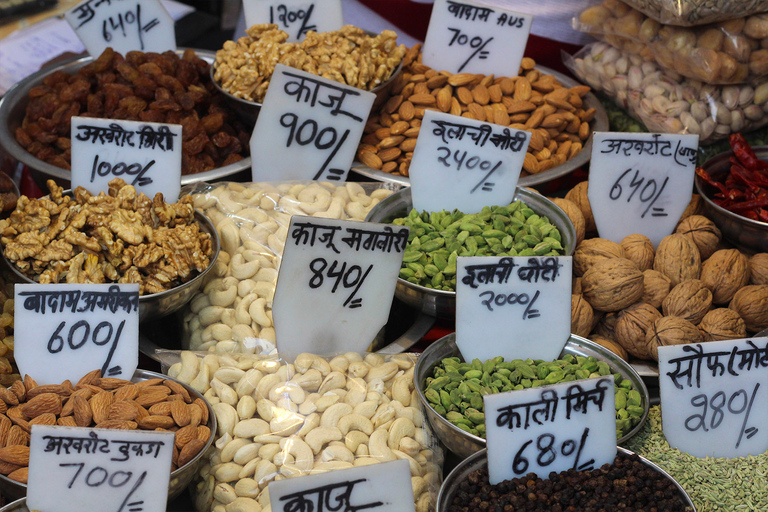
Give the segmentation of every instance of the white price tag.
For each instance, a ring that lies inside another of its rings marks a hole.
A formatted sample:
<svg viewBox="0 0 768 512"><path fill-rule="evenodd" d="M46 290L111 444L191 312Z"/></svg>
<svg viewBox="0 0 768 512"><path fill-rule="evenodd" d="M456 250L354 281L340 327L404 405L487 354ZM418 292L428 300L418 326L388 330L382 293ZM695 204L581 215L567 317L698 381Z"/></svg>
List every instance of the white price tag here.
<svg viewBox="0 0 768 512"><path fill-rule="evenodd" d="M303 0L242 0L247 28L257 24L271 23L277 24L280 29L289 34L287 41L292 42L303 40L307 32L311 31L323 33L338 30L343 26L341 0L317 0L313 1Z"/></svg>
<svg viewBox="0 0 768 512"><path fill-rule="evenodd" d="M409 171L411 184L413 207L419 211L452 211L455 207L465 213L478 213L484 206L509 204L513 199L530 138L530 132L429 110L425 112Z"/></svg>
<svg viewBox="0 0 768 512"><path fill-rule="evenodd" d="M164 512L166 508L174 442L174 432L164 432L33 425L31 431L27 503L29 510L55 510L59 512L81 512L85 510L97 510L107 512Z"/></svg>
<svg viewBox="0 0 768 512"><path fill-rule="evenodd" d="M533 16L497 7L492 8L484 4L471 1L435 0L422 53L422 62L433 69L455 73L469 73L504 76L517 76L530 32Z"/></svg>
<svg viewBox="0 0 768 512"><path fill-rule="evenodd" d="M74 116L71 120L72 189L81 186L94 194L109 191L108 182L115 178L121 178L151 199L158 192L171 202L179 198L181 173L182 125L107 119L99 119Z"/></svg>
<svg viewBox="0 0 768 512"><path fill-rule="evenodd" d="M95 57L101 54L107 47L111 47L118 53L124 54L130 51L156 52L160 53L170 50L175 51L176 47L174 22L159 0L122 0L118 1L102 0L85 0L64 14L66 21L71 25L86 48L89 54Z"/></svg>
<svg viewBox="0 0 768 512"><path fill-rule="evenodd" d="M645 234L656 248L663 237L672 233L690 200L697 159L698 135L594 132L590 167L588 197L600 237L619 243L626 236L632 234Z"/></svg>
<svg viewBox="0 0 768 512"><path fill-rule="evenodd" d="M541 478L547 479L550 472L559 472L574 469L579 471L596 469L607 463L613 463L617 453L616 440L615 392L613 378L609 376L483 396L484 403L489 479L492 484L534 473Z"/></svg>
<svg viewBox="0 0 768 512"><path fill-rule="evenodd" d="M58 384L68 379L74 383L87 373L97 368L102 369L102 376L130 379L138 365L139 284L15 284L15 342L14 356L21 375L30 375L40 384Z"/></svg>
<svg viewBox="0 0 768 512"><path fill-rule="evenodd" d="M378 512L415 512L415 507L408 461L404 460L391 461L270 482L268 487L272 511L277 512L339 510L349 511L370 510Z"/></svg>
<svg viewBox="0 0 768 512"><path fill-rule="evenodd" d="M755 338L659 347L659 379L663 432L670 446L697 457L739 457L762 454L768 450L768 409L764 406L768 400L768 338Z"/></svg>
<svg viewBox="0 0 768 512"><path fill-rule="evenodd" d="M485 360L500 356L506 359L534 359L553 360L558 357L570 336L571 320L571 285L572 257L458 257L457 262L456 289L456 343L465 361L476 359Z"/></svg>
<svg viewBox="0 0 768 512"><path fill-rule="evenodd" d="M252 175L254 181L297 180L345 181L375 97L373 93L368 92L277 63L250 141L252 160Z"/></svg>
<svg viewBox="0 0 768 512"><path fill-rule="evenodd" d="M408 227L299 216L294 215L291 220L277 281L272 310L279 351L295 355L302 352L325 354L349 351L364 352L386 322L409 233Z"/></svg>

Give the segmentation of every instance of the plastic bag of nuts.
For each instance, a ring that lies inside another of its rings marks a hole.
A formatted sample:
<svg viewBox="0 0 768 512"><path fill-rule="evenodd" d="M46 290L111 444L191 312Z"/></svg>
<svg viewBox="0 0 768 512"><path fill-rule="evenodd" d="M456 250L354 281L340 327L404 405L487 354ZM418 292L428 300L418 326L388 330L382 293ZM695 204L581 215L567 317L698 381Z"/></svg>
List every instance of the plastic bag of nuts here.
<svg viewBox="0 0 768 512"><path fill-rule="evenodd" d="M656 63L644 61L640 56L625 52L606 43L599 42L586 46L565 63L583 81L613 98L616 103L642 122L651 132L698 134L700 143L728 137L731 133L744 132L758 128L768 123L768 82L758 79L739 85L713 85L682 76L674 71L664 70Z"/></svg>
<svg viewBox="0 0 768 512"><path fill-rule="evenodd" d="M202 210L211 220L220 235L221 247L218 259L205 286L189 301L184 318L184 348L222 352L253 352L262 347L257 338L274 343L275 337L272 320L271 306L281 258L291 216L295 214L337 219L363 221L371 209L382 199L390 195L395 187L382 183L359 184L352 182L336 185L326 182L309 182L235 183L200 184L184 190L184 194L192 194L195 208Z"/></svg>
<svg viewBox="0 0 768 512"><path fill-rule="evenodd" d="M739 1L725 0L708 1L702 0L622 0L628 5L639 10L659 22L682 26L689 26L722 21L768 11L768 0L743 0Z"/></svg>
<svg viewBox="0 0 768 512"><path fill-rule="evenodd" d="M414 387L414 357L406 354L389 356L349 353L330 358L303 353L291 364L274 357L263 357L250 354L208 354L201 358L193 352L180 352L180 362L171 365L167 373L202 393L212 406L218 421L216 448L200 471L198 481L193 490L197 510L263 512L271 511L267 484L275 480L402 459L410 463L416 512L432 511L441 481L442 454L421 411Z"/></svg>
<svg viewBox="0 0 768 512"><path fill-rule="evenodd" d="M666 69L674 70L685 76L713 84L733 84L746 82L752 79L768 75L768 14L758 14L691 28L662 24L618 0L605 0L601 4L588 8L573 20L574 27L625 51L639 55L648 61L655 61Z"/></svg>

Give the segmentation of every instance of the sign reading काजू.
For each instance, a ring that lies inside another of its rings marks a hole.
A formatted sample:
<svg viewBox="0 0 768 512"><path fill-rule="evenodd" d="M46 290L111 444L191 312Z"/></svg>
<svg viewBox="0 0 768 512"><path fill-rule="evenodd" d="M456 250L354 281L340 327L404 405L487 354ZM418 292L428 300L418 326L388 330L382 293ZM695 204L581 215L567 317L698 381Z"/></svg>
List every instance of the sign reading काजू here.
<svg viewBox="0 0 768 512"><path fill-rule="evenodd" d="M279 28L288 34L287 42L295 42L303 40L308 31L312 31L320 33L334 31L343 27L341 0L243 0L243 7L245 16L246 26L250 27L254 25L268 23L277 24Z"/></svg>

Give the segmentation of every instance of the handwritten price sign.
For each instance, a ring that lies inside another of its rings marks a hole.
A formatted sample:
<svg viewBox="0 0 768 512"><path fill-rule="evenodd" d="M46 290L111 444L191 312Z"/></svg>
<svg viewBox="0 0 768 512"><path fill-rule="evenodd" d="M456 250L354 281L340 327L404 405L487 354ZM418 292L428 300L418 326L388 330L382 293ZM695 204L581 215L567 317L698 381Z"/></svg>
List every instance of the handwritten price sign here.
<svg viewBox="0 0 768 512"><path fill-rule="evenodd" d="M338 30L343 26L341 0L324 0L320 1L294 0L244 0L243 5L246 23L248 27L258 24L268 23L277 24L280 29L289 34L288 41L301 41L309 31L320 32L326 32Z"/></svg>

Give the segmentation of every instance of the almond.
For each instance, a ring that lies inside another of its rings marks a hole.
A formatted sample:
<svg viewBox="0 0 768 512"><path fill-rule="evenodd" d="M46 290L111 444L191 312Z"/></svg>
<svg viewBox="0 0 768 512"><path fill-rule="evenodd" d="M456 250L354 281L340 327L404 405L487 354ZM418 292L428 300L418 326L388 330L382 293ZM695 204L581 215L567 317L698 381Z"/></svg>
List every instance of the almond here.
<svg viewBox="0 0 768 512"><path fill-rule="evenodd" d="M61 385L53 384L48 385L41 385L37 386L26 393L26 399L29 400L33 399L34 397L44 393L54 393L62 397L67 397L71 394L71 390Z"/></svg>
<svg viewBox="0 0 768 512"><path fill-rule="evenodd" d="M379 140L382 140L391 135L391 131L390 128L386 127L382 127L377 129L376 129L374 133Z"/></svg>
<svg viewBox="0 0 768 512"><path fill-rule="evenodd" d="M204 400L200 398L196 398L193 403L197 405L201 410L202 414L202 418L201 422L205 425L208 421L209 417L209 413L208 404Z"/></svg>
<svg viewBox="0 0 768 512"><path fill-rule="evenodd" d="M0 473L6 475L8 475L13 472L19 470L17 469L21 469L22 466L15 464L7 463L9 462L0 461Z"/></svg>
<svg viewBox="0 0 768 512"><path fill-rule="evenodd" d="M392 135L402 135L405 131L409 129L410 127L409 123L405 121L397 121L390 127L390 131ZM174 384L178 386L183 390L186 391L180 384L174 382ZM183 394L178 391L174 390L175 393ZM186 392L187 397L190 396ZM166 381L168 382L172 382L174 381Z"/></svg>
<svg viewBox="0 0 768 512"><path fill-rule="evenodd" d="M10 389L4 388L0 388L0 399L4 402L9 405L18 405L19 403L18 397Z"/></svg>
<svg viewBox="0 0 768 512"><path fill-rule="evenodd" d="M4 401L0 400L0 413L4 415L8 408L8 406Z"/></svg>
<svg viewBox="0 0 768 512"><path fill-rule="evenodd" d="M395 147L399 145L405 138L404 136L400 135L390 136L382 139L378 145L379 149L385 149Z"/></svg>
<svg viewBox="0 0 768 512"><path fill-rule="evenodd" d="M19 482L23 484L28 484L28 467L21 467L12 472L7 475L12 480Z"/></svg>
<svg viewBox="0 0 768 512"><path fill-rule="evenodd" d="M111 392L107 391L103 391L93 396L89 401L89 404L92 412L93 422L97 424L107 420L109 415L109 411L113 401L113 396Z"/></svg>
<svg viewBox="0 0 768 512"><path fill-rule="evenodd" d="M30 376L28 374L24 376L23 383L27 392L38 385L34 379Z"/></svg>
<svg viewBox="0 0 768 512"><path fill-rule="evenodd" d="M137 429L137 423L133 421L119 420L105 420L95 425L96 428L101 428L121 430L133 430Z"/></svg>
<svg viewBox="0 0 768 512"><path fill-rule="evenodd" d="M530 81L526 77L522 77L515 82L515 90L513 96L513 100L523 101L527 101L531 99L532 89Z"/></svg>
<svg viewBox="0 0 768 512"><path fill-rule="evenodd" d="M206 442L199 439L193 439L184 445L184 446L180 451L178 459L178 466L181 467L191 461L202 449L205 446Z"/></svg>
<svg viewBox="0 0 768 512"><path fill-rule="evenodd" d="M113 402L109 409L108 418L110 420L124 420L129 421L133 420L137 417L138 413L137 409L128 401L121 400Z"/></svg>
<svg viewBox="0 0 768 512"><path fill-rule="evenodd" d="M452 89L450 86L446 86L441 88L437 95L436 100L436 105L439 110L443 112L449 112L451 107Z"/></svg>
<svg viewBox="0 0 768 512"><path fill-rule="evenodd" d="M415 113L415 109L413 103L407 100L403 101L398 109L398 113L401 120L405 121L409 121L414 118Z"/></svg>
<svg viewBox="0 0 768 512"><path fill-rule="evenodd" d="M12 424L11 420L4 415L0 416L0 447L6 446L10 430L13 424Z"/></svg>
<svg viewBox="0 0 768 512"><path fill-rule="evenodd" d="M563 125L564 121L563 115L558 113L554 113L547 116L543 119L540 126L544 128L558 128Z"/></svg>
<svg viewBox="0 0 768 512"><path fill-rule="evenodd" d="M73 418L77 426L84 427L90 426L93 418L93 413L91 407L86 399L78 395L76 395L71 398L73 402Z"/></svg>
<svg viewBox="0 0 768 512"><path fill-rule="evenodd" d="M107 378L100 378L97 382L93 383L105 390L113 390L118 388L124 386L132 384L132 382L128 380L113 378L105 377Z"/></svg>
<svg viewBox="0 0 768 512"><path fill-rule="evenodd" d="M403 96L399 94L391 97L387 101L383 109L385 113L386 112L391 114L398 110L403 100Z"/></svg>
<svg viewBox="0 0 768 512"><path fill-rule="evenodd" d="M452 97L451 100L451 107L449 113L453 115L460 116L462 112L462 107L459 101L456 97Z"/></svg>
<svg viewBox="0 0 768 512"><path fill-rule="evenodd" d="M56 425L57 418L55 414L51 413L44 413L37 416L29 421L30 428L34 425Z"/></svg>
<svg viewBox="0 0 768 512"><path fill-rule="evenodd" d="M382 169L383 164L382 160L374 152L368 151L364 151L362 152L358 152L358 158L362 164L374 169Z"/></svg>
<svg viewBox="0 0 768 512"><path fill-rule="evenodd" d="M17 445L23 445L28 446L30 438L29 434L21 427L18 425L13 425L9 431L8 437L7 441L6 446Z"/></svg>
<svg viewBox="0 0 768 512"><path fill-rule="evenodd" d="M135 384L140 388L140 389L162 385L165 379L159 378L151 378L153 379L148 379L144 381L141 381Z"/></svg>
<svg viewBox="0 0 768 512"><path fill-rule="evenodd" d="M157 403L165 401L167 396L170 394L170 389L164 386L153 386L150 388L146 388L140 391L139 395L136 397L135 402L145 407L149 407Z"/></svg>
<svg viewBox="0 0 768 512"><path fill-rule="evenodd" d="M27 419L23 414L21 410L21 406L15 406L7 410L6 416L16 425L20 426L24 431L29 432L29 427Z"/></svg>
<svg viewBox="0 0 768 512"><path fill-rule="evenodd" d="M20 445L13 445L0 448L0 460L11 464L15 464L19 466L27 466L29 462L29 456L30 450L28 446Z"/></svg>
<svg viewBox="0 0 768 512"><path fill-rule="evenodd" d="M187 425L176 431L175 436L175 446L180 449L190 441L197 438L197 426Z"/></svg>
<svg viewBox="0 0 768 512"><path fill-rule="evenodd" d="M384 149L379 151L378 155L382 162L388 162L396 160L402 154L402 150L397 147L392 147Z"/></svg>
<svg viewBox="0 0 768 512"><path fill-rule="evenodd" d="M200 408L195 404L188 404L187 408L189 412L190 420L188 424L190 426L197 426L201 424L202 418L202 413Z"/></svg>
<svg viewBox="0 0 768 512"><path fill-rule="evenodd" d="M533 174L540 172L538 160L530 153L526 153L524 159L523 166L523 170Z"/></svg>
<svg viewBox="0 0 768 512"><path fill-rule="evenodd" d="M137 421L141 419L150 415L146 408L145 408L134 401L128 402L135 407L137 411Z"/></svg>
<svg viewBox="0 0 768 512"><path fill-rule="evenodd" d="M472 114L475 119L482 121L486 121L486 114L484 108L478 104L473 102L468 105L468 111Z"/></svg>
<svg viewBox="0 0 768 512"><path fill-rule="evenodd" d="M138 424L140 428L147 430L153 430L157 428L162 428L167 429L176 425L172 417L168 416L151 415L144 418L138 420Z"/></svg>
<svg viewBox="0 0 768 512"><path fill-rule="evenodd" d="M403 152L413 152L415 148L417 140L416 138L408 138L401 143L399 147L402 151Z"/></svg>
<svg viewBox="0 0 768 512"><path fill-rule="evenodd" d="M472 95L475 102L481 105L487 105L490 101L490 96L487 87L483 85L476 85L472 90Z"/></svg>
<svg viewBox="0 0 768 512"><path fill-rule="evenodd" d="M171 416L171 402L160 402L149 407L148 411L150 415L154 415Z"/></svg>
<svg viewBox="0 0 768 512"><path fill-rule="evenodd" d="M59 417L56 423L60 426L70 426L74 427L78 426L73 416L68 416L64 417Z"/></svg>
<svg viewBox="0 0 768 512"><path fill-rule="evenodd" d="M204 425L199 425L197 428L197 439L203 440L207 443L211 436L211 432L210 428Z"/></svg>
<svg viewBox="0 0 768 512"><path fill-rule="evenodd" d="M85 375L80 379L75 387L77 389L78 386L87 385L91 385L95 383L100 379L101 375L100 369L98 369L90 372Z"/></svg>
<svg viewBox="0 0 768 512"><path fill-rule="evenodd" d="M451 85L455 87L462 86L470 83L475 80L475 74L469 73L459 73L448 77L447 82Z"/></svg>
<svg viewBox="0 0 768 512"><path fill-rule="evenodd" d="M501 102L503 94L500 84L493 84L487 88L490 100L492 102L495 104Z"/></svg>
<svg viewBox="0 0 768 512"><path fill-rule="evenodd" d="M41 393L30 400L21 406L22 413L29 419L33 419L42 414L46 413L61 414L62 408L61 397L54 393Z"/></svg>
<svg viewBox="0 0 768 512"><path fill-rule="evenodd" d="M444 87L447 83L449 77L445 75L435 75L427 80L426 84L429 89L436 89Z"/></svg>
<svg viewBox="0 0 768 512"><path fill-rule="evenodd" d="M190 423L191 417L186 403L182 401L176 401L171 403L171 415L174 421L178 426L183 427Z"/></svg>
<svg viewBox="0 0 768 512"><path fill-rule="evenodd" d="M21 381L18 380L13 382L9 389L15 394L20 402L23 402L26 398L26 393L27 391L24 385Z"/></svg>
<svg viewBox="0 0 768 512"><path fill-rule="evenodd" d="M459 87L456 91L456 96L458 100L461 104L467 105L473 102L474 100L473 96L470 90L466 87Z"/></svg>
<svg viewBox="0 0 768 512"><path fill-rule="evenodd" d="M385 172L390 173L394 172L397 169L398 163L397 161L389 161L391 162L387 162L382 165L381 171Z"/></svg>

